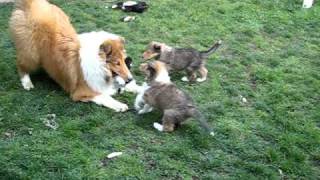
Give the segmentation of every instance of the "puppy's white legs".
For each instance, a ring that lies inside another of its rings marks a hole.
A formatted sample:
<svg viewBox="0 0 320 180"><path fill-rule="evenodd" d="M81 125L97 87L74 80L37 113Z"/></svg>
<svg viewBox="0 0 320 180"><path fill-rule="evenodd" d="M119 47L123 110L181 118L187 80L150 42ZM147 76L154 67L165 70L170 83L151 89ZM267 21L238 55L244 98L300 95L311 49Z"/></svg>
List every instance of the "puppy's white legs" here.
<svg viewBox="0 0 320 180"><path fill-rule="evenodd" d="M95 96L91 101L99 105L101 105L107 107L116 111L117 112L124 112L128 110L128 106L125 104L118 101L114 99L110 96L109 95L101 94L102 95Z"/></svg>
<svg viewBox="0 0 320 180"><path fill-rule="evenodd" d="M155 121L153 125L154 127L154 128L161 132L163 131L163 125L160 124L156 122Z"/></svg>
<svg viewBox="0 0 320 180"><path fill-rule="evenodd" d="M33 87L34 89L34 86L30 78L29 74L24 74L23 76L22 74L20 81L21 79L21 83L24 89L28 91L32 89Z"/></svg>
<svg viewBox="0 0 320 180"><path fill-rule="evenodd" d="M150 87L145 83L140 87L139 87L138 91L138 95L136 97L134 105L136 110L136 111L140 111L143 107L145 103L143 98L144 94L144 92Z"/></svg>
<svg viewBox="0 0 320 180"><path fill-rule="evenodd" d="M145 104L143 108L140 110L139 110L138 114L143 114L151 112L153 110L152 106L148 105L150 104Z"/></svg>

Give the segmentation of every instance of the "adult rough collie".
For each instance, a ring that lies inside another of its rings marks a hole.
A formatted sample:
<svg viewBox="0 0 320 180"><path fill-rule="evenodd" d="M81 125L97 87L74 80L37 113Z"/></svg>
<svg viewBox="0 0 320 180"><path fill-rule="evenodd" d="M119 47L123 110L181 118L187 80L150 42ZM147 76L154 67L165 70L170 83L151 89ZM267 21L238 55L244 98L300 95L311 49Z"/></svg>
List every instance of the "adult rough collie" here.
<svg viewBox="0 0 320 180"><path fill-rule="evenodd" d="M16 46L17 56L17 67L21 80L22 86L27 90L34 88L29 75L33 71L41 67L66 91L70 94L71 98L75 101L91 102L108 107L117 111L126 111L128 106L113 99L107 89L102 88L94 81L100 81L103 77L106 83L111 80L112 74L116 74L126 81L130 81L133 77L125 64L125 53L123 45L123 41L121 37L102 40L97 50L101 58L101 64L105 73L95 76L89 73L95 73L97 71L87 70L91 68L90 63L82 62L80 58L80 44L77 33L71 24L68 18L61 9L56 6L49 3L45 0L17 0L15 9L10 20L10 28L12 36Z"/></svg>

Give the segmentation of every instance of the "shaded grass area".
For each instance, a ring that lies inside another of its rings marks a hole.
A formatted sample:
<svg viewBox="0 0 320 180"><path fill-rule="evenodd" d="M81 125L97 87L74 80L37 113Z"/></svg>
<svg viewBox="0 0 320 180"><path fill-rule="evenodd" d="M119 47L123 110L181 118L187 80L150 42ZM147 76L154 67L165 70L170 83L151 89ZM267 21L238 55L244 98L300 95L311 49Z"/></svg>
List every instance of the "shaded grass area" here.
<svg viewBox="0 0 320 180"><path fill-rule="evenodd" d="M190 121L172 134L157 133L152 127L152 123L160 119L162 115L156 112L138 117L134 112L116 113L93 104L75 103L43 72L35 73L32 78L36 88L29 92L24 91L19 82L14 63L15 51L8 32L8 19L13 8L10 4L0 6L0 165L0 178L5 179L117 179L121 178L140 179L223 179L236 178L247 179L264 178L277 179L283 178L296 179L317 179L320 175L320 107L319 103L320 99L320 46L320 9L318 5L308 11L300 9L301 1L219 0L203 0L199 2L190 0L175 1L167 0L150 0L150 9L131 23L123 23L118 20L126 14L122 12L104 8L108 3L98 0L86 1L82 0L74 1L54 0L71 18L74 25L79 33L95 30L104 30L125 36L127 52L135 61L134 73L139 81L144 80L137 68L141 54L148 43L153 40L162 41L174 46L185 47L193 47L205 51L215 40L222 39L224 44L222 48L208 60L209 78L204 84L189 85L180 81L181 74L174 74L172 78L181 88L190 93L216 132L216 136L211 138L204 134L195 121ZM59 127L56 131L45 128L41 119L52 113L56 114ZM134 95L125 93L116 98L132 106ZM108 161L106 155L114 151L124 151L124 156ZM247 103L241 102L241 97L246 97Z"/></svg>

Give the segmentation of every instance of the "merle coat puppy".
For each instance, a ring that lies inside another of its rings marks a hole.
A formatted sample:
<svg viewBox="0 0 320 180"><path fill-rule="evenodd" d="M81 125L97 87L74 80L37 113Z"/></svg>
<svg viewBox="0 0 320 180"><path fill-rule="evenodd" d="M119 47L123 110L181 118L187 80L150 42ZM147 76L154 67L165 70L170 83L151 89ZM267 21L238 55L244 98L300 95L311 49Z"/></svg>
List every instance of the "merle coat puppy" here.
<svg viewBox="0 0 320 180"><path fill-rule="evenodd" d="M135 103L135 107L139 114L143 114L151 111L155 108L163 112L162 125L155 122L154 125L155 128L160 131L171 132L178 126L183 122L192 117L199 121L200 125L206 130L213 136L215 134L212 130L208 125L206 121L194 104L190 96L184 92L177 88L177 86L171 82L167 71L166 66L163 62L157 61L141 64L140 69L146 76L146 82L143 86L143 90L137 95Z"/></svg>
<svg viewBox="0 0 320 180"><path fill-rule="evenodd" d="M207 75L208 71L205 66L206 60L213 53L221 46L222 42L218 40L208 51L199 51L195 49L191 48L174 48L167 45L163 43L155 42L151 42L143 54L143 59L146 60L154 59L163 62L167 64L169 70L178 71L186 70L187 76L182 78L183 81L188 81L195 82L193 81L202 82L207 79ZM200 78L197 78L197 73L200 73Z"/></svg>

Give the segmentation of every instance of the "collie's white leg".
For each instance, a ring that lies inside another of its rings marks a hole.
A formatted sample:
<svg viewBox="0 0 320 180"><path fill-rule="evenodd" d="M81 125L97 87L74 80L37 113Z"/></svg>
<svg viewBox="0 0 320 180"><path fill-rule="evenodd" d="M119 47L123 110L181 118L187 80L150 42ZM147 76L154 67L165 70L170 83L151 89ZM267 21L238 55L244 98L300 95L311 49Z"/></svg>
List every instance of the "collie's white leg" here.
<svg viewBox="0 0 320 180"><path fill-rule="evenodd" d="M112 109L116 111L117 112L124 112L128 110L128 106L127 105L116 100L110 96L109 95L101 94L102 95L95 96L91 101L99 105L101 105Z"/></svg>
<svg viewBox="0 0 320 180"><path fill-rule="evenodd" d="M313 4L313 1L315 0L304 0L303 4L303 8L311 8Z"/></svg>
<svg viewBox="0 0 320 180"><path fill-rule="evenodd" d="M23 74L25 75L21 76L21 80L20 78L23 88L28 91L32 89L33 87L34 89L34 86L30 78L29 74Z"/></svg>

